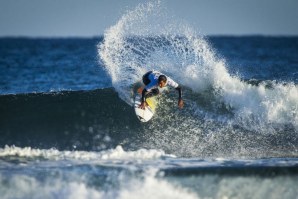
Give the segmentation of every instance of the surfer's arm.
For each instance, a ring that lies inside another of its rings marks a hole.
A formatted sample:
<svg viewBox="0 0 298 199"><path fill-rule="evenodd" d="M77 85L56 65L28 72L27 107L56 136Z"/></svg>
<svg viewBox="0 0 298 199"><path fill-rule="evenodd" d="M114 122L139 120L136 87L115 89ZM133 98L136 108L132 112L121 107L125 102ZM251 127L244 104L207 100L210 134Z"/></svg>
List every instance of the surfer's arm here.
<svg viewBox="0 0 298 199"><path fill-rule="evenodd" d="M183 100L182 99L182 88L179 86L178 85L175 89L178 91L179 95L178 104L179 108L183 108L184 104Z"/></svg>
<svg viewBox="0 0 298 199"><path fill-rule="evenodd" d="M146 98L145 100L145 97L148 92L146 88L144 88L142 92L141 102L143 102L141 103L145 102Z"/></svg>
<svg viewBox="0 0 298 199"><path fill-rule="evenodd" d="M148 92L146 88L144 88L142 92L141 103L139 107L142 109L145 109L146 103L146 98L145 97Z"/></svg>
<svg viewBox="0 0 298 199"><path fill-rule="evenodd" d="M182 89L179 85L179 84L175 82L175 81L170 78L168 78L168 82L167 82L169 86L173 87L174 88L178 91L179 95L179 97L178 104L179 108L183 108L184 104L183 100L182 99Z"/></svg>
<svg viewBox="0 0 298 199"><path fill-rule="evenodd" d="M144 102L146 101L146 95L152 91L152 89L157 88L157 86L156 88L157 83L155 83L152 81L147 85L146 85L142 92L142 94L141 101Z"/></svg>
<svg viewBox="0 0 298 199"><path fill-rule="evenodd" d="M178 92L179 94L179 100L182 99L182 88L179 86L175 88Z"/></svg>

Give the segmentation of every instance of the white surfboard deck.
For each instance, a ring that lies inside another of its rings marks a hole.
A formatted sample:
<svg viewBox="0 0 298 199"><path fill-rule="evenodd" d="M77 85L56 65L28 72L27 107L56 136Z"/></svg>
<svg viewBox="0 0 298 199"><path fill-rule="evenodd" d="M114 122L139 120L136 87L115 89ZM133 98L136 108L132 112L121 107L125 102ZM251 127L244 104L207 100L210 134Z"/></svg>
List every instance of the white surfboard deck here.
<svg viewBox="0 0 298 199"><path fill-rule="evenodd" d="M134 105L136 115L138 119L142 122L147 122L153 117L155 113L155 109L157 104L156 98L154 97L147 98L146 101L148 104L149 105L144 108L146 109L143 109L139 108L139 107L141 103L141 93L137 92L135 96Z"/></svg>

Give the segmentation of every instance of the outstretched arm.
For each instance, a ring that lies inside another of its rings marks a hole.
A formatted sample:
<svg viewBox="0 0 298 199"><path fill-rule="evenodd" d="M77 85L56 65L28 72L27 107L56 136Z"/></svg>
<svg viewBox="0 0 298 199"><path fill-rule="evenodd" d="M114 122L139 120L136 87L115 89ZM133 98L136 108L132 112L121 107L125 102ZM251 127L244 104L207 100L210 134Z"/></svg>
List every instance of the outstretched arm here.
<svg viewBox="0 0 298 199"><path fill-rule="evenodd" d="M182 89L179 85L176 89L178 91L179 95L179 99L182 99Z"/></svg>
<svg viewBox="0 0 298 199"><path fill-rule="evenodd" d="M168 78L168 85L174 88L178 91L179 95L178 106L181 108L183 108L184 104L182 98L182 89L179 85L179 84L175 82L175 81L170 78Z"/></svg>
<svg viewBox="0 0 298 199"><path fill-rule="evenodd" d="M179 98L178 103L179 108L183 108L184 104L183 100L182 99L182 89L179 85L176 89L177 90L179 94Z"/></svg>

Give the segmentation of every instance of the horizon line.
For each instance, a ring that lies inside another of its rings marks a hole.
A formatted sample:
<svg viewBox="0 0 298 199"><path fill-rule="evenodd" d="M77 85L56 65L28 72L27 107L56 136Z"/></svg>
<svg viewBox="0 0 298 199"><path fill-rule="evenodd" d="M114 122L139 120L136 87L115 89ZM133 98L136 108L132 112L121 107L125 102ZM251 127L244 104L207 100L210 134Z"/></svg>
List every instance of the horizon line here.
<svg viewBox="0 0 298 199"><path fill-rule="evenodd" d="M104 34L100 34L102 35L87 35L89 36L80 35L74 36L76 35L65 36L61 35L49 36L45 36L21 35L6 35L0 36L0 39L92 39L103 38L104 36ZM208 37L298 37L298 34L204 34L200 34L197 36Z"/></svg>

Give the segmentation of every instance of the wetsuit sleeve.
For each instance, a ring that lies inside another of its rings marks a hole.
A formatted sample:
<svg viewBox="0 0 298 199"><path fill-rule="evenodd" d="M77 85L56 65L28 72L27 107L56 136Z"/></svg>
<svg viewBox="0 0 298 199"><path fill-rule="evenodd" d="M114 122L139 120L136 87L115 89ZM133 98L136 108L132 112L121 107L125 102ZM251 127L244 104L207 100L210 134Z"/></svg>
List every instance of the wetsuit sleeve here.
<svg viewBox="0 0 298 199"><path fill-rule="evenodd" d="M145 102L145 96L148 92L146 88L144 88L142 92L142 94L141 101L144 102Z"/></svg>
<svg viewBox="0 0 298 199"><path fill-rule="evenodd" d="M179 85L177 88L174 88L178 91L179 95L179 100L182 99L182 89Z"/></svg>

